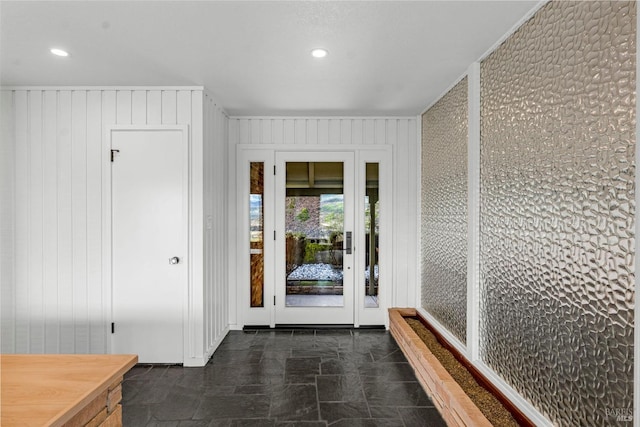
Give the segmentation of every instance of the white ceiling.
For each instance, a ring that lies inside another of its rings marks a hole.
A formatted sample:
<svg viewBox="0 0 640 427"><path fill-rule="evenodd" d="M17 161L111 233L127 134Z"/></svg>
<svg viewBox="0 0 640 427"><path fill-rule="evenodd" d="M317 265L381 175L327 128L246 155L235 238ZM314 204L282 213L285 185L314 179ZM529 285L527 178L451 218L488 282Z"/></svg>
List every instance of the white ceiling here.
<svg viewBox="0 0 640 427"><path fill-rule="evenodd" d="M28 2L3 0L0 4L0 83L4 85L145 85L192 85L207 87L230 115L342 115L361 116L414 115L419 113L457 79L472 61L476 60L531 9L537 1L119 1L87 2L65 1ZM321 60L312 58L309 51L317 46L329 49L329 55ZM54 57L48 50L55 45L71 52L70 58Z"/></svg>

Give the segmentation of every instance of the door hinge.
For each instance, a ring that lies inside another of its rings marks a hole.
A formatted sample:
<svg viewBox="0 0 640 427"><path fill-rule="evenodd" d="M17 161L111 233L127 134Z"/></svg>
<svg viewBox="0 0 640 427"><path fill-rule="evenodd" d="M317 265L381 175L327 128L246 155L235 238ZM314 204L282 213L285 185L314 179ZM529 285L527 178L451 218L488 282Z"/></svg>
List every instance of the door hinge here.
<svg viewBox="0 0 640 427"><path fill-rule="evenodd" d="M121 151L117 149L111 149L111 162L114 162L114 153L118 153Z"/></svg>
<svg viewBox="0 0 640 427"><path fill-rule="evenodd" d="M274 294L273 301L274 307L276 304L276 297Z"/></svg>
<svg viewBox="0 0 640 427"><path fill-rule="evenodd" d="M115 332L115 323L112 322L111 325L111 333L114 334Z"/></svg>
<svg viewBox="0 0 640 427"><path fill-rule="evenodd" d="M276 232L274 229L273 235L273 239L276 240Z"/></svg>
<svg viewBox="0 0 640 427"><path fill-rule="evenodd" d="M276 167L274 164L273 169L273 174L276 175Z"/></svg>

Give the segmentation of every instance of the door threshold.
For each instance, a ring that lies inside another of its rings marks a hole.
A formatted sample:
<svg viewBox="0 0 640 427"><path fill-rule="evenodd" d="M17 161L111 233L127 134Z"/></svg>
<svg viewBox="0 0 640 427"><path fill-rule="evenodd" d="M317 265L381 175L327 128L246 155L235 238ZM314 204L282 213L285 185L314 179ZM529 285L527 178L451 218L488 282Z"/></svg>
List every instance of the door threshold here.
<svg viewBox="0 0 640 427"><path fill-rule="evenodd" d="M361 325L360 327L356 327L352 324L276 324L274 329L267 325L262 325L244 326L242 331L267 330L309 330L322 329L326 330L337 329L353 330L370 329L385 329L385 325Z"/></svg>
<svg viewBox="0 0 640 427"><path fill-rule="evenodd" d="M354 324L276 324L274 329L354 329Z"/></svg>

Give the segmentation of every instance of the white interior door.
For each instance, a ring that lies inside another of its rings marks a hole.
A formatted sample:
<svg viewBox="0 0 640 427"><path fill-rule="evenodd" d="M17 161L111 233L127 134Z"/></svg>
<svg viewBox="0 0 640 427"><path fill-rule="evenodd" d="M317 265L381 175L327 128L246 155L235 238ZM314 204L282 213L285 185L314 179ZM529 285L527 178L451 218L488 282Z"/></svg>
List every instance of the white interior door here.
<svg viewBox="0 0 640 427"><path fill-rule="evenodd" d="M276 156L275 239L275 324L335 324L354 325L354 266L355 258L354 211L355 205L354 172L354 152L277 152Z"/></svg>
<svg viewBox="0 0 640 427"><path fill-rule="evenodd" d="M140 363L183 363L183 303L187 285L187 161L186 128L166 129L115 129L111 131L112 169L112 311L113 320L112 353L138 353Z"/></svg>

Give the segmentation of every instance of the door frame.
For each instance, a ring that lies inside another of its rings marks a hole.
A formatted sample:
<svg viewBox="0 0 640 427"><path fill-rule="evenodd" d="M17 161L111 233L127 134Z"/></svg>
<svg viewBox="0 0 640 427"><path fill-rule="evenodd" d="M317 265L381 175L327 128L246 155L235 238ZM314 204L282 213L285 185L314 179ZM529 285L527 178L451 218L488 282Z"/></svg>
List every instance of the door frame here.
<svg viewBox="0 0 640 427"><path fill-rule="evenodd" d="M249 304L250 296L249 229L248 225L249 211L249 162L264 162L265 171L274 169L276 152L353 152L355 160L355 180L356 216L353 230L364 230L364 217L358 214L364 211L364 195L360 187L365 178L365 162L379 162L380 194L381 204L380 235L381 241L379 259L384 262L384 267L380 269L379 283L384 284L379 290L379 308L364 308L364 266L361 272L359 266L364 264L364 251L357 251L357 245L364 247L364 236L355 242L356 248L354 263L355 286L354 291L354 327L373 325L384 325L387 329L389 325L387 310L390 307L395 288L392 282L394 265L391 233L393 228L393 200L392 187L394 147L386 145L316 145L264 144L259 145L247 144L237 144L236 149L236 211L239 217L236 228L237 242L235 246L237 283L229 285L236 287L235 305L237 316L237 327L241 329L246 326L260 326L275 327L275 308L272 302L275 292L275 245L273 240L265 238L264 246L265 260L264 307L251 308ZM275 211L274 200L264 200L265 214L265 237L275 231ZM271 198L275 199L275 181L273 173L265 173L265 197L270 190Z"/></svg>
<svg viewBox="0 0 640 427"><path fill-rule="evenodd" d="M104 139L106 148L103 154L102 184L103 194L102 200L103 206L103 265L109 267L103 269L103 283L107 284L103 289L103 297L106 302L103 315L107 321L108 335L106 346L108 355L112 353L113 334L111 332L111 325L114 321L113 314L113 283L112 279L113 259L112 222L112 166L111 157L112 137L114 133L125 131L180 131L182 135L182 142L185 148L183 152L183 192L184 196L182 209L183 215L183 231L185 235L184 248L186 266L184 279L182 311L182 344L182 364L192 357L189 344L194 340L190 339L190 318L193 312L194 287L193 278L194 265L191 231L193 224L191 220L191 186L189 161L191 154L191 147L189 131L189 125L111 125L106 127Z"/></svg>

